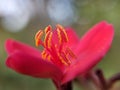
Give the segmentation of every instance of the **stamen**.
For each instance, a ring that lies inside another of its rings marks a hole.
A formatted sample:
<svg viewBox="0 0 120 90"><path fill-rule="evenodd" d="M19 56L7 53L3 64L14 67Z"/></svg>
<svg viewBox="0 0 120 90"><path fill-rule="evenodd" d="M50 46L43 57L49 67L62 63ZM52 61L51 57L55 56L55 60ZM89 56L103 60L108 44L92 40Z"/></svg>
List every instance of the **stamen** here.
<svg viewBox="0 0 120 90"><path fill-rule="evenodd" d="M40 30L36 33L35 38L36 47L37 46L41 45L40 44L41 38L43 34L43 32L44 31Z"/></svg>
<svg viewBox="0 0 120 90"><path fill-rule="evenodd" d="M43 59L46 59L47 53L44 49L41 54Z"/></svg>
<svg viewBox="0 0 120 90"><path fill-rule="evenodd" d="M49 31L53 30L52 29L51 25L50 25L46 27L45 30L45 34Z"/></svg>
<svg viewBox="0 0 120 90"><path fill-rule="evenodd" d="M58 56L60 60L64 65L68 66L69 65L59 53Z"/></svg>
<svg viewBox="0 0 120 90"><path fill-rule="evenodd" d="M69 60L67 55L65 54L67 53L61 52L61 55L64 60L65 63L66 61L67 65L70 65L71 61Z"/></svg>
<svg viewBox="0 0 120 90"><path fill-rule="evenodd" d="M66 49L66 53L72 57L72 58L76 58L76 56L72 51L71 49L67 47Z"/></svg>
<svg viewBox="0 0 120 90"><path fill-rule="evenodd" d="M62 65L69 66L71 63L70 58L73 57L71 58L76 58L75 54L73 53L71 49L65 46L64 47L64 43L67 43L68 41L68 37L67 33L64 28L60 25L59 24L56 26L57 30L57 34L59 42L60 43L54 43L54 41L52 41L53 32L52 31L52 27L50 25L46 27L44 31L40 30L36 33L35 38L36 46L42 45L44 48L44 49L41 54L41 57L45 60L47 60L59 65L60 64L64 64ZM44 36L45 34L44 41L41 40L41 39L44 33Z"/></svg>
<svg viewBox="0 0 120 90"><path fill-rule="evenodd" d="M57 31L59 42L60 45L62 42L62 37L60 33L60 31L57 27Z"/></svg>
<svg viewBox="0 0 120 90"><path fill-rule="evenodd" d="M56 27L57 27L58 35L60 39L60 36L62 40L60 41L67 42L68 42L68 36L65 30L62 26L58 24ZM59 34L60 34L60 35L59 36Z"/></svg>
<svg viewBox="0 0 120 90"><path fill-rule="evenodd" d="M47 58L50 62L51 57L48 53Z"/></svg>
<svg viewBox="0 0 120 90"><path fill-rule="evenodd" d="M44 42L44 46L50 48L51 46L52 34L52 32L50 31L48 31L45 36Z"/></svg>

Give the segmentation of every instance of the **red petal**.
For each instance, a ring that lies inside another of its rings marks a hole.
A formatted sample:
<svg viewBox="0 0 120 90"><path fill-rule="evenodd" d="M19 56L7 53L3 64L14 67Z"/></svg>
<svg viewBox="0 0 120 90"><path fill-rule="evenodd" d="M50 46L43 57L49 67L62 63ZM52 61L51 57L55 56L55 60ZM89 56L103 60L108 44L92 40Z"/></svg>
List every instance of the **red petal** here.
<svg viewBox="0 0 120 90"><path fill-rule="evenodd" d="M17 51L15 52L9 56L6 62L6 65L10 68L16 71L16 72L20 72L19 73L35 77L44 78L49 78L60 79L62 74L60 70L60 68L59 70L56 66L49 62L45 60L43 60L39 57L37 57L28 53L20 52L21 51Z"/></svg>
<svg viewBox="0 0 120 90"><path fill-rule="evenodd" d="M80 40L76 33L75 32L72 28L68 28L67 26L66 30L68 37L69 41L67 45L68 46L73 46L77 44L78 44L79 40Z"/></svg>
<svg viewBox="0 0 120 90"><path fill-rule="evenodd" d="M103 21L97 24L88 31L82 38L79 44L78 45L78 46L76 50L79 55L81 52L85 52L87 50L88 52L89 48L93 53L95 49L95 52L97 48L99 51L103 49L105 49L105 51L108 47L108 50L110 45L111 45L113 38L114 34L114 30L112 25L107 23L108 22Z"/></svg>
<svg viewBox="0 0 120 90"><path fill-rule="evenodd" d="M30 46L20 42L10 39L6 40L5 46L6 50L8 53L9 54L11 54L15 52L16 51L20 51L30 53L35 55L39 55L40 57L40 51L39 51L36 49Z"/></svg>
<svg viewBox="0 0 120 90"><path fill-rule="evenodd" d="M85 73L98 63L104 56L107 52L110 47L111 44L113 39L114 34L114 30L112 25L108 24L107 23L103 21L104 22L101 22L96 25L86 33L79 44L77 51L78 54L79 52L79 56L77 62L69 68L68 69L67 71L66 69L66 73L63 79L62 83L64 83L74 78L79 74L81 74Z"/></svg>

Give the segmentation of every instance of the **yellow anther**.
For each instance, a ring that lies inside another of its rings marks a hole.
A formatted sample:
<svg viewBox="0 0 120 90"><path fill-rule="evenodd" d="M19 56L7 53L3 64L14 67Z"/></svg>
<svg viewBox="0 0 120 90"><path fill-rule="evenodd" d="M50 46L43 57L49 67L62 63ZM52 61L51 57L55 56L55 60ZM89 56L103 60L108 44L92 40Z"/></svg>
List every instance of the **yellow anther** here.
<svg viewBox="0 0 120 90"><path fill-rule="evenodd" d="M36 33L35 38L35 40L36 46L39 46L41 38L43 34L43 32L44 31L40 30Z"/></svg>
<svg viewBox="0 0 120 90"><path fill-rule="evenodd" d="M52 36L52 32L50 31L48 31L45 36L44 43L45 47L46 47L50 48L51 44Z"/></svg>
<svg viewBox="0 0 120 90"><path fill-rule="evenodd" d="M35 45L38 47L40 43L40 40L38 39L35 40Z"/></svg>
<svg viewBox="0 0 120 90"><path fill-rule="evenodd" d="M48 39L48 48L52 47L51 46L52 36L53 33L51 31Z"/></svg>
<svg viewBox="0 0 120 90"><path fill-rule="evenodd" d="M43 32L44 31L40 30L36 33L35 37L35 41L37 39L40 39L43 34Z"/></svg>
<svg viewBox="0 0 120 90"><path fill-rule="evenodd" d="M59 38L61 37L63 39L60 41L64 40L62 41L68 42L68 36L65 30L62 26L58 24L56 27L57 27L57 30Z"/></svg>
<svg viewBox="0 0 120 90"><path fill-rule="evenodd" d="M62 37L60 33L60 31L57 27L57 32L59 41L60 45L62 42Z"/></svg>
<svg viewBox="0 0 120 90"><path fill-rule="evenodd" d="M52 29L51 25L50 25L46 27L45 30L45 34L49 31L53 30Z"/></svg>

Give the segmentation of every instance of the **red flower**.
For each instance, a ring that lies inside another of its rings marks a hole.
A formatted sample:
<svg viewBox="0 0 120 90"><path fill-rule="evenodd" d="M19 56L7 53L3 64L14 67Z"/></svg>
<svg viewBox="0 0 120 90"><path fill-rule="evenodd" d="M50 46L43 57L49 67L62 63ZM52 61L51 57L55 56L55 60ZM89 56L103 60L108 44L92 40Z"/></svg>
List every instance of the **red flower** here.
<svg viewBox="0 0 120 90"><path fill-rule="evenodd" d="M8 67L16 71L17 72L35 77L44 78L50 78L62 84L63 84L71 80L77 76L83 74L87 72L99 62L104 56L110 47L114 34L114 30L112 25L104 21L103 21L92 27L80 40L77 36L74 31L70 28L65 28L65 29L60 25L56 25L56 30L52 31L52 30L51 26L46 27L45 31L39 30L35 37L36 45L37 46L43 46L43 51L40 51L32 47L17 41L12 40L10 39L6 41L6 50L8 54L8 57L6 63ZM41 39L44 34L45 36L44 40Z"/></svg>

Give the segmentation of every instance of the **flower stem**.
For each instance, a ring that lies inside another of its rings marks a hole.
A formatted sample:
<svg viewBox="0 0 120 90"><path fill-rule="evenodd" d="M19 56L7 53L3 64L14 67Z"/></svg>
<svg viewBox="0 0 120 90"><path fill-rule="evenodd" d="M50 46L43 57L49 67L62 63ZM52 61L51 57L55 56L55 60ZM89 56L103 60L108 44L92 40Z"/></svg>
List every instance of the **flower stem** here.
<svg viewBox="0 0 120 90"><path fill-rule="evenodd" d="M101 90L107 90L108 89L107 84L107 82L104 76L102 71L99 69L97 71L96 69L96 74L98 77L101 84Z"/></svg>
<svg viewBox="0 0 120 90"><path fill-rule="evenodd" d="M99 69L95 70L97 71L92 71L89 73L89 77L92 81L97 89L98 90L108 90L108 85L107 81L104 76L102 71Z"/></svg>
<svg viewBox="0 0 120 90"><path fill-rule="evenodd" d="M69 82L64 84L57 88L57 90L73 90L72 86L72 82L71 81Z"/></svg>

